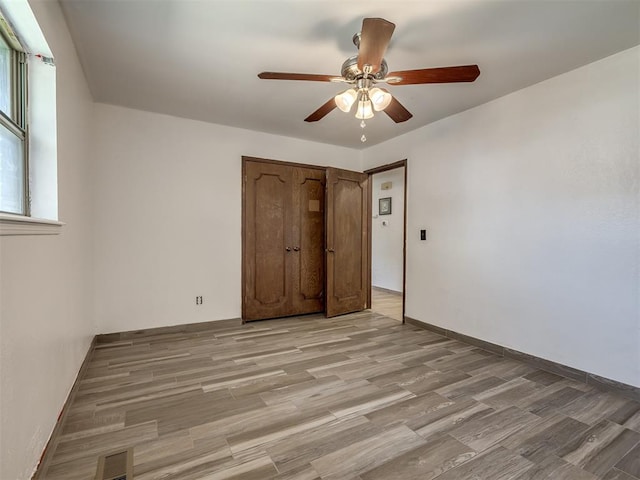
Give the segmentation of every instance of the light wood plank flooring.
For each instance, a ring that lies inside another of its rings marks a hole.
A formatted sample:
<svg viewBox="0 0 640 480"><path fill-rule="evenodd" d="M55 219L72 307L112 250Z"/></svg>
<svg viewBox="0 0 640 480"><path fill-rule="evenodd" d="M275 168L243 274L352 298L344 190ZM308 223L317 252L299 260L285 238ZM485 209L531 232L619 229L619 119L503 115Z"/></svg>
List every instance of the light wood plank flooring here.
<svg viewBox="0 0 640 480"><path fill-rule="evenodd" d="M380 314L399 321L402 321L402 293L392 291L376 287L372 287L372 298L371 310L376 313Z"/></svg>
<svg viewBox="0 0 640 480"><path fill-rule="evenodd" d="M297 479L302 480L333 479L508 480L556 479L565 480L636 480L640 478L640 404L560 377L371 312L364 312L331 319L313 316L259 322L198 332L165 334L99 345L86 371L59 438L45 462L48 466L41 479L94 479L98 456L133 446L135 480Z"/></svg>

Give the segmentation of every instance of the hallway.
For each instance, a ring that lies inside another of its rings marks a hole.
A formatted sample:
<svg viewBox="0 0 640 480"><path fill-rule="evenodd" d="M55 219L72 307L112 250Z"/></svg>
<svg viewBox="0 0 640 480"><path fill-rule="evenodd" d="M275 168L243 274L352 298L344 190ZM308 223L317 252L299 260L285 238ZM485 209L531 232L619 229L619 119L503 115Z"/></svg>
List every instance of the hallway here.
<svg viewBox="0 0 640 480"><path fill-rule="evenodd" d="M402 300L402 294L398 292L394 292L389 290L376 287L372 287L372 302L371 311L384 315L395 320L402 321L402 313L403 309Z"/></svg>

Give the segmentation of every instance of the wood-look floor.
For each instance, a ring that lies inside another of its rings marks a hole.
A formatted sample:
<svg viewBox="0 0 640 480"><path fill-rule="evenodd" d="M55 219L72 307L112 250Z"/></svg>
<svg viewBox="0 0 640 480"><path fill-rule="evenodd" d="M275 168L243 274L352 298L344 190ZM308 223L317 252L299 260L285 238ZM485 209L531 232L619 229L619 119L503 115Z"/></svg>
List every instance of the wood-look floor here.
<svg viewBox="0 0 640 480"><path fill-rule="evenodd" d="M93 479L99 455L133 447L135 480L299 479L364 480L394 479L485 480L579 479L634 480L640 479L640 404L490 353L369 311L331 319L313 316L259 322L201 332L166 334L99 345L82 380L58 441L52 447L42 479Z"/></svg>
<svg viewBox="0 0 640 480"><path fill-rule="evenodd" d="M371 293L372 291L371 301L372 299L371 310L374 312L402 322L403 305L402 304L402 293L375 287L372 287Z"/></svg>

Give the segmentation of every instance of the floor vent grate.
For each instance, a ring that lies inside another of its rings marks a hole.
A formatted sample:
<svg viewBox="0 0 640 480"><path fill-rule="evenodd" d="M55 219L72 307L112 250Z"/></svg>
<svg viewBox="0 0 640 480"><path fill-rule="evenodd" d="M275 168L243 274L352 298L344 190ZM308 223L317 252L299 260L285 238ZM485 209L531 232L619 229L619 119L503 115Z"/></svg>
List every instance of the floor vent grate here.
<svg viewBox="0 0 640 480"><path fill-rule="evenodd" d="M129 447L129 449L107 455L99 456L98 465L95 480L133 480L133 449Z"/></svg>

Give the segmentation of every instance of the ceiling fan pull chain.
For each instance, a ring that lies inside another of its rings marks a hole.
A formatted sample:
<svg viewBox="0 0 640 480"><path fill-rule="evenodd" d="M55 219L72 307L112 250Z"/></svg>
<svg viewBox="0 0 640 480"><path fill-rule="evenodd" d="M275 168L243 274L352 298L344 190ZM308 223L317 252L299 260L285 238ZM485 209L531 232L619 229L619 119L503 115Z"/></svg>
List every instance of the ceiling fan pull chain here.
<svg viewBox="0 0 640 480"><path fill-rule="evenodd" d="M365 101L361 101L360 103L359 101L359 107L360 105L362 109L361 116L362 120L361 121L360 126L363 130L366 126L366 123L364 119L365 117L366 119L365 110ZM363 133L360 139L362 143L366 142L367 139L364 133ZM368 100L368 96L366 91L361 92L361 96ZM366 76L366 71L367 67L371 68L368 66L369 65L365 66L365 78Z"/></svg>

